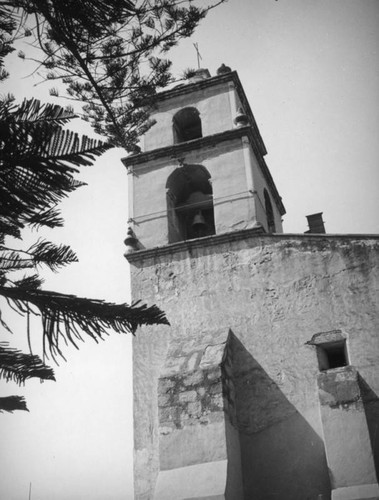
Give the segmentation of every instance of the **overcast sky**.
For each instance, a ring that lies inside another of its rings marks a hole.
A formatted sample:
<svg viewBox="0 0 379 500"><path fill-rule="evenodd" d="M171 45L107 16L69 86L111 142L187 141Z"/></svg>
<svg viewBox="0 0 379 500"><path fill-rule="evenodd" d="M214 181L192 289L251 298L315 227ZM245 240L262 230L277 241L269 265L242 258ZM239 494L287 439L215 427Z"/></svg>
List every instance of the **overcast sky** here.
<svg viewBox="0 0 379 500"><path fill-rule="evenodd" d="M230 0L209 15L199 28L191 41L185 41L174 52L175 69L184 65L196 67L196 52L191 42L197 42L202 56L202 64L214 75L222 62L238 72L268 151L267 162L287 211L284 220L284 232L304 232L307 228L305 215L323 211L327 231L331 233L379 233L379 195L379 2L374 0Z"/></svg>
<svg viewBox="0 0 379 500"><path fill-rule="evenodd" d="M268 151L266 160L287 211L284 221L284 231L303 233L307 228L305 215L323 211L327 233L378 233L379 140L379 2L375 0L230 0L209 15L191 40L182 42L172 53L175 72L180 73L185 67L196 67L196 53L192 43L198 43L203 64L214 75L222 62L238 72ZM71 349L67 351L68 362L57 369L57 383L28 382L23 389L7 384L2 393L25 394L31 413L0 414L1 470L0 499L26 499L32 482L32 500L131 499L132 445L131 407L132 402L130 341L128 337L114 336L98 346L89 341L77 352ZM47 276L46 288L121 302L129 299L128 268L122 255L127 219L127 175L119 159L125 152L116 150L106 154L92 169L86 169L84 177L89 185L73 194L63 206L67 227L54 233L53 239L72 244L81 261L56 275ZM44 95L43 87L32 87L37 78L20 79L27 66L17 65L12 72L18 77L7 86L18 96ZM25 327L19 319L18 329ZM19 335L14 340L21 343Z"/></svg>

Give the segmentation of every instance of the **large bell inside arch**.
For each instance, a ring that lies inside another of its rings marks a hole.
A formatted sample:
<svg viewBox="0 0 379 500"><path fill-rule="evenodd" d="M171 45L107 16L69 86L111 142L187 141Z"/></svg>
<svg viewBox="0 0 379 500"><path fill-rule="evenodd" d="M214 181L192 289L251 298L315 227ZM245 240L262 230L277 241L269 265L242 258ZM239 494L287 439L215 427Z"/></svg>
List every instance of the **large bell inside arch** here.
<svg viewBox="0 0 379 500"><path fill-rule="evenodd" d="M205 234L207 229L207 225L204 217L200 209L198 211L195 215L192 222L192 228L195 233L199 236L200 236Z"/></svg>

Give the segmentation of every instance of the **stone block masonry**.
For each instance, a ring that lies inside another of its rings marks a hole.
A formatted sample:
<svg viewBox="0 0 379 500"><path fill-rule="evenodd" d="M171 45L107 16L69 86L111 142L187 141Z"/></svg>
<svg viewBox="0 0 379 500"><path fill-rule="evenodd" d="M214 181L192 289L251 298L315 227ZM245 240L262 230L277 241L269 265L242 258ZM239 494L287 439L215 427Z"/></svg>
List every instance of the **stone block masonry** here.
<svg viewBox="0 0 379 500"><path fill-rule="evenodd" d="M218 429L223 423L224 419L221 377L221 368L217 366L210 370L204 371L199 369L189 374L180 374L165 378L160 378L158 386L159 422L160 444L160 471L225 458L225 451L222 438L220 443L221 447L213 450L203 439L209 431L209 426ZM168 388L167 382L171 382L172 386ZM182 438L186 433L186 439ZM208 429L199 429L203 427Z"/></svg>

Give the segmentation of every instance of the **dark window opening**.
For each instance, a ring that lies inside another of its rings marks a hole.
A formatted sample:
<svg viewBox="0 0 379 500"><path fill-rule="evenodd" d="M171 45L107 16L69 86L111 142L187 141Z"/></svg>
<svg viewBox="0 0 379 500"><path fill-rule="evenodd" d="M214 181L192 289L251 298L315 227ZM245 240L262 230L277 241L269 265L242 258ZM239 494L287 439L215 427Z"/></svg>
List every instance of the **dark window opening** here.
<svg viewBox="0 0 379 500"><path fill-rule="evenodd" d="M266 211L267 222L268 232L273 234L276 230L274 216L274 214L270 197L266 189L264 189L265 213Z"/></svg>
<svg viewBox="0 0 379 500"><path fill-rule="evenodd" d="M317 353L320 372L331 369L345 366L349 365L346 342L344 339L340 341L333 342L322 344L317 346Z"/></svg>
<svg viewBox="0 0 379 500"><path fill-rule="evenodd" d="M199 112L196 108L191 107L185 108L177 112L174 117L173 121L174 143L179 143L203 137L202 136L202 130L201 121L200 117Z"/></svg>
<svg viewBox="0 0 379 500"><path fill-rule="evenodd" d="M215 228L213 202L212 187L210 181L210 175L206 169L200 165L186 165L175 170L170 176L166 184L167 192L168 224L168 239L170 243L173 242L202 237L215 234Z"/></svg>

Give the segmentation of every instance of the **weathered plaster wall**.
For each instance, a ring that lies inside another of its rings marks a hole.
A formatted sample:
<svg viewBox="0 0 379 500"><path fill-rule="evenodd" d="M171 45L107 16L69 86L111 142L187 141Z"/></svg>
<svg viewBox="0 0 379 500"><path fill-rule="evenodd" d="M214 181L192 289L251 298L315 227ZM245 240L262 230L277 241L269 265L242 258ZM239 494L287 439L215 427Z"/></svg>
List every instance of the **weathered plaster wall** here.
<svg viewBox="0 0 379 500"><path fill-rule="evenodd" d="M131 266L133 298L157 304L164 309L172 327L144 328L138 331L134 343L135 461L136 499L151 500L159 467L159 446L158 381L171 359L183 358L180 373L189 375L198 369L207 346L225 344L230 329L233 335L234 378L236 405L236 425L239 429L245 498L299 500L323 494L329 499L330 486L326 462L317 386L318 365L315 347L306 344L314 334L339 329L347 336L350 361L356 367L365 386L367 419L371 424L370 437L378 464L378 441L374 442L379 390L379 317L378 313L379 243L377 238L325 236L258 235L242 231L227 237L212 237L167 247L164 253L151 251L139 260L134 258ZM207 445L213 449L217 444L211 441Z"/></svg>
<svg viewBox="0 0 379 500"><path fill-rule="evenodd" d="M158 101L156 111L151 114L151 118L157 121L144 136L144 151L149 151L158 148L174 144L173 125L173 116L180 110L187 107L194 107L199 111L202 124L202 133L203 137L224 131L229 130L233 128L233 119L235 115L235 110L231 110L229 95L229 88L227 83L223 83L218 85L199 90L173 97L168 100Z"/></svg>
<svg viewBox="0 0 379 500"><path fill-rule="evenodd" d="M377 481L370 438L356 368L352 366L344 366L320 373L318 379L321 415L326 451L332 486L332 499L342 498L365 499L379 498L379 488ZM345 435L348 428L349 436Z"/></svg>

